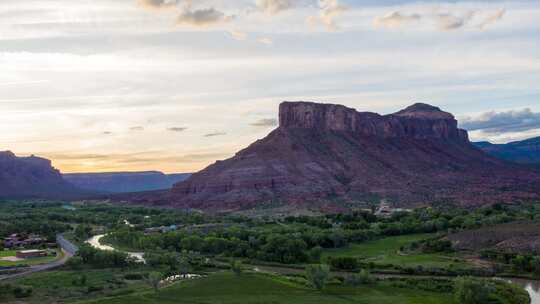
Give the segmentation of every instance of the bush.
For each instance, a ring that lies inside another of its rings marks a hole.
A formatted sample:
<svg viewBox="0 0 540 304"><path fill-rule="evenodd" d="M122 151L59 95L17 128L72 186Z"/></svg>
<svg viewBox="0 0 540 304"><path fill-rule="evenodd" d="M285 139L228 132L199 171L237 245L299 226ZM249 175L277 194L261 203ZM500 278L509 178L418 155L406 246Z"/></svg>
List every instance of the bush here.
<svg viewBox="0 0 540 304"><path fill-rule="evenodd" d="M336 269L343 270L352 270L357 269L359 265L358 260L357 258L351 257L332 257L334 258L329 258L328 261L331 266Z"/></svg>
<svg viewBox="0 0 540 304"><path fill-rule="evenodd" d="M28 286L17 286L13 288L13 293L16 298L25 298L31 296L31 295L33 291L32 287Z"/></svg>
<svg viewBox="0 0 540 304"><path fill-rule="evenodd" d="M458 303L467 304L483 304L489 302L489 296L492 290L488 283L484 280L480 280L474 279L470 277L460 277L456 279L454 287L454 297Z"/></svg>
<svg viewBox="0 0 540 304"><path fill-rule="evenodd" d="M374 279L371 274L368 270L362 269L364 270L361 270L358 276L359 280L361 284L370 284L374 282Z"/></svg>
<svg viewBox="0 0 540 304"><path fill-rule="evenodd" d="M232 259L230 265L231 270L234 274L239 275L242 273L242 263L240 261Z"/></svg>
<svg viewBox="0 0 540 304"><path fill-rule="evenodd" d="M103 291L104 289L104 287L99 285L92 285L87 287L87 293L91 293L94 292Z"/></svg>
<svg viewBox="0 0 540 304"><path fill-rule="evenodd" d="M124 279L129 280L143 280L145 276L141 273L128 273L124 275Z"/></svg>
<svg viewBox="0 0 540 304"><path fill-rule="evenodd" d="M310 282L311 286L317 289L318 290L322 290L325 286L330 274L330 269L328 265L310 265L306 267L306 279Z"/></svg>

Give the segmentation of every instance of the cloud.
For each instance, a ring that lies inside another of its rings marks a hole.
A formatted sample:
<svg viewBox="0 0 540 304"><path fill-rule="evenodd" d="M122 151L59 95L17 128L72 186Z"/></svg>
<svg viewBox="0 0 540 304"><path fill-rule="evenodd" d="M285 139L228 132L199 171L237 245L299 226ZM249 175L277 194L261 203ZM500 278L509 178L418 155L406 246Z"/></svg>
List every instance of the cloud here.
<svg viewBox="0 0 540 304"><path fill-rule="evenodd" d="M143 131L144 129L144 127L140 126L133 126L135 127L130 127L130 130L133 131Z"/></svg>
<svg viewBox="0 0 540 304"><path fill-rule="evenodd" d="M474 117L465 117L461 119L460 125L461 127L470 131L481 131L484 133L498 134L503 133L528 131L529 130L540 129L540 112L534 112L528 108L520 110L514 110L502 112L498 112L492 111L484 113Z"/></svg>
<svg viewBox="0 0 540 304"><path fill-rule="evenodd" d="M261 119L255 122L250 124L251 126L264 127L273 127L278 125L278 123L277 119L272 118L270 119Z"/></svg>
<svg viewBox="0 0 540 304"><path fill-rule="evenodd" d="M180 26L202 27L206 27L230 21L235 17L232 16L228 16L223 12L216 9L212 7L208 8L196 9L192 9L190 5L185 5L182 9L176 19L176 24Z"/></svg>
<svg viewBox="0 0 540 304"><path fill-rule="evenodd" d="M233 39L237 40L242 41L246 40L248 36L247 33L241 31L235 30L230 30L229 33Z"/></svg>
<svg viewBox="0 0 540 304"><path fill-rule="evenodd" d="M188 128L186 127L170 127L166 130L174 132L181 132L186 130Z"/></svg>
<svg viewBox="0 0 540 304"><path fill-rule="evenodd" d="M506 13L506 10L504 9L500 9L498 10L492 14L489 15L479 24L476 26L480 29L483 29L489 25L493 24L499 21L503 18Z"/></svg>
<svg viewBox="0 0 540 304"><path fill-rule="evenodd" d="M149 9L167 9L176 7L177 1L175 0L137 0L137 4L144 8Z"/></svg>
<svg viewBox="0 0 540 304"><path fill-rule="evenodd" d="M418 21L422 19L422 16L419 14L411 14L409 15L401 13L397 11L393 11L381 17L376 17L374 21L375 27L394 28L398 28L410 23Z"/></svg>
<svg viewBox="0 0 540 304"><path fill-rule="evenodd" d="M204 135L204 137L210 137L223 136L227 134L228 133L222 132L212 132L214 133L209 133Z"/></svg>
<svg viewBox="0 0 540 304"><path fill-rule="evenodd" d="M393 11L383 16L376 17L374 20L375 27L380 28L403 28L422 21L430 22L433 27L433 23L437 29L443 31L450 31L465 28L470 28L483 29L490 25L495 23L502 19L506 11L504 9L500 9L492 13L484 13L477 11L470 10L459 12L449 11L430 13L417 13L407 14L397 11Z"/></svg>
<svg viewBox="0 0 540 304"><path fill-rule="evenodd" d="M257 7L261 10L267 13L267 14L274 15L286 10L293 8L295 5L296 0L257 0L256 3Z"/></svg>
<svg viewBox="0 0 540 304"><path fill-rule="evenodd" d="M434 15L438 29L446 31L451 30L455 30L464 27L472 19L474 15L474 11L469 11L464 14L460 16L449 13L443 13Z"/></svg>
<svg viewBox="0 0 540 304"><path fill-rule="evenodd" d="M339 29L335 19L344 13L348 9L339 3L339 0L319 0L319 5L320 11L319 16L310 16L307 20L309 24L313 25L322 24L327 27L327 29L331 30L335 30Z"/></svg>
<svg viewBox="0 0 540 304"><path fill-rule="evenodd" d="M272 45L273 44L273 40L271 38L267 37L262 37L256 40L259 41L257 42L268 45Z"/></svg>

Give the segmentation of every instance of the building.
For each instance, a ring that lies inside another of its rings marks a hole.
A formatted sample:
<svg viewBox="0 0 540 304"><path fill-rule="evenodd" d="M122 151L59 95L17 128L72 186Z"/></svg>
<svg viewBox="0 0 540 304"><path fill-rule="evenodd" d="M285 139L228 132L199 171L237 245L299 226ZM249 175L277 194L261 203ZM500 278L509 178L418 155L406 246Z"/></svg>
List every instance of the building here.
<svg viewBox="0 0 540 304"><path fill-rule="evenodd" d="M45 250L31 249L33 250L27 250L17 251L16 253L16 257L21 259L34 258L39 257L43 257L48 255L48 252Z"/></svg>
<svg viewBox="0 0 540 304"><path fill-rule="evenodd" d="M45 240L42 238L36 235L30 234L32 235L15 234L13 234L8 237L4 238L4 247L7 248L15 248L20 247L33 246L42 244Z"/></svg>

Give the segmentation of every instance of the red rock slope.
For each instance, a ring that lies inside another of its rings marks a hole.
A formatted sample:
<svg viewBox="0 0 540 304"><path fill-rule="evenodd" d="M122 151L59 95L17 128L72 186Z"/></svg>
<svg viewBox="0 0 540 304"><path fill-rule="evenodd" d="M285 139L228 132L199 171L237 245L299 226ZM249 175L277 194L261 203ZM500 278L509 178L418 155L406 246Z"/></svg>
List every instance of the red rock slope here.
<svg viewBox="0 0 540 304"><path fill-rule="evenodd" d="M540 174L491 157L473 146L468 139L467 132L457 128L457 122L451 114L426 104L416 104L396 113L388 115L356 111L341 105L325 104L306 102L285 102L280 105L279 117L280 125L266 137L257 141L231 158L223 161L219 161L174 186L167 200L172 206L220 210L232 210L252 207L264 201L277 200L290 203L317 201L331 201L337 198L348 200L371 200L386 199L404 206L415 206L429 203L450 201L466 205L474 205L540 198Z"/></svg>

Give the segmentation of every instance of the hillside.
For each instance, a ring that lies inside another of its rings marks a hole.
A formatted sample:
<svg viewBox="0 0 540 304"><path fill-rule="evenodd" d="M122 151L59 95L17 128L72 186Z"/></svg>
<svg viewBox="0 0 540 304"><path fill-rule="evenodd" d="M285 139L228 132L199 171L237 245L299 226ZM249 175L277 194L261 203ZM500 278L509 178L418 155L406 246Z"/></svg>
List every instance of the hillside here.
<svg viewBox="0 0 540 304"><path fill-rule="evenodd" d="M419 206L437 202L453 202L465 206L474 206L491 203L533 199L540 197L540 175L520 166L515 166L490 156L475 147L469 142L467 132L458 128L454 116L428 104L416 104L394 114L384 115L367 112L359 112L341 105L325 104L306 102L285 102L280 105L279 126L266 137L257 141L231 158L214 164L175 185L168 196L159 200L173 206L217 210L235 210L254 207L265 201L277 201L292 204L321 201L347 200L351 201L366 200L377 201L385 199L402 206Z"/></svg>
<svg viewBox="0 0 540 304"><path fill-rule="evenodd" d="M80 188L84 189L110 193L118 193L137 192L167 189L171 188L173 184L184 180L191 175L186 173L172 174L166 174L156 171L147 171L145 172L120 172L98 173L75 173L63 175L66 180Z"/></svg>
<svg viewBox="0 0 540 304"><path fill-rule="evenodd" d="M493 144L489 142L477 142L473 144L487 153L498 158L513 162L525 164L531 164L540 165L540 137L536 137L525 140L512 142L505 144Z"/></svg>
<svg viewBox="0 0 540 304"><path fill-rule="evenodd" d="M0 197L5 198L51 198L64 199L85 196L93 192L80 190L73 185L64 180L60 172L52 166L50 160L34 156L26 157L18 157L10 151L0 152Z"/></svg>

